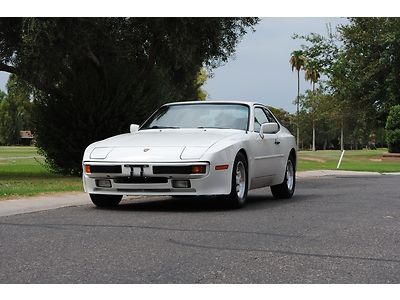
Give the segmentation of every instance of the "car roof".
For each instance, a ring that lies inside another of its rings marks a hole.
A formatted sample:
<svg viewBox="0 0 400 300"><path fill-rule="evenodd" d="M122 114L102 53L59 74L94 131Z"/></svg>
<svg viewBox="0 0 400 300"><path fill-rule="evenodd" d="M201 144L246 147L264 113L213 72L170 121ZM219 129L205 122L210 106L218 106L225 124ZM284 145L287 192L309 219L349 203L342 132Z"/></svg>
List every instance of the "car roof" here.
<svg viewBox="0 0 400 300"><path fill-rule="evenodd" d="M167 103L164 105L176 105L195 104L243 104L251 106L258 105L266 106L266 105L261 103L248 101L227 100L216 100L210 101L204 100L206 101L187 101L177 102Z"/></svg>

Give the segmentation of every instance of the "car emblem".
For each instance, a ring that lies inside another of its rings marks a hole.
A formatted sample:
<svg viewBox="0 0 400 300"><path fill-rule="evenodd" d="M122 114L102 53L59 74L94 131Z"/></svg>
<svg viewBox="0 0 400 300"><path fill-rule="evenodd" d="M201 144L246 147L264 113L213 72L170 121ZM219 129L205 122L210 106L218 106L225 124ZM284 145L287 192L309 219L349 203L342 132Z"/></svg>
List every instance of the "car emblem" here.
<svg viewBox="0 0 400 300"><path fill-rule="evenodd" d="M149 148L142 149L144 150L142 151L146 152L150 150Z"/></svg>

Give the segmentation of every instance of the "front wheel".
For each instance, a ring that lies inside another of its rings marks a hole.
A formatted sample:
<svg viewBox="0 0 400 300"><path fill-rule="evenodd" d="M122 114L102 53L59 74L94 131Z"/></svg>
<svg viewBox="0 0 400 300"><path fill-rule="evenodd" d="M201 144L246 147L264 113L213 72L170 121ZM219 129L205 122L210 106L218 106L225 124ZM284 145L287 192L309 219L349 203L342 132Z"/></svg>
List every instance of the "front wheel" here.
<svg viewBox="0 0 400 300"><path fill-rule="evenodd" d="M243 207L247 198L248 184L247 161L245 157L242 153L238 153L235 159L233 166L231 186L231 193L227 197L230 206L234 208L238 208Z"/></svg>
<svg viewBox="0 0 400 300"><path fill-rule="evenodd" d="M95 194L89 194L90 197L92 202L98 207L105 207L103 208L110 207L114 207L118 205L122 199L122 195L113 195Z"/></svg>
<svg viewBox="0 0 400 300"><path fill-rule="evenodd" d="M295 190L296 178L295 173L296 173L294 160L292 156L289 156L286 167L285 175L284 180L281 184L277 185L271 186L271 191L274 197L278 199L284 199L291 198L293 195Z"/></svg>

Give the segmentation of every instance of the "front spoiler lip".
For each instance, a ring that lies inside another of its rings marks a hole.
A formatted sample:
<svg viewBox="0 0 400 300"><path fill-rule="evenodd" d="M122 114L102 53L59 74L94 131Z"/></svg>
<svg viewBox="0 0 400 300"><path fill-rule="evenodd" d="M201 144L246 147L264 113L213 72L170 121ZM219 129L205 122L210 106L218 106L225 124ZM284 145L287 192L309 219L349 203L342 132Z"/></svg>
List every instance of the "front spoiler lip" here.
<svg viewBox="0 0 400 300"><path fill-rule="evenodd" d="M162 195L173 194L194 193L196 192L196 189L192 188L115 188L111 189L107 188L100 188L97 187L92 191L97 192L104 192L108 194L113 193L119 193L125 195L133 194L138 194L142 195L147 194L157 194Z"/></svg>

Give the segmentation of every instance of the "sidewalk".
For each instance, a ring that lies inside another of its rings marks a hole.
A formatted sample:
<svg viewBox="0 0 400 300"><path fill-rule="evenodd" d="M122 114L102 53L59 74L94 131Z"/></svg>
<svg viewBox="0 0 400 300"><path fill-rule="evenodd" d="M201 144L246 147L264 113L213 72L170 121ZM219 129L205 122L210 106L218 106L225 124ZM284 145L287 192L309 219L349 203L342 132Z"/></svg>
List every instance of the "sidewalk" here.
<svg viewBox="0 0 400 300"><path fill-rule="evenodd" d="M65 207L76 206L90 204L91 202L87 194L80 192L70 192L66 193L56 193L44 195L28 197L22 197L5 200L0 200L0 216L7 216L11 215L35 212L54 209Z"/></svg>
<svg viewBox="0 0 400 300"><path fill-rule="evenodd" d="M86 205L91 204L90 198L86 193L80 192L69 192L67 193L57 193L28 197L21 197L5 200L0 200L0 217L5 216L42 211L66 207ZM395 175L400 175L400 173L389 173L367 172L332 170L318 170L316 171L306 171L298 172L296 178L300 180L303 179L319 178L329 176L340 176L338 177L347 176L352 177L359 176L363 177L370 176Z"/></svg>

